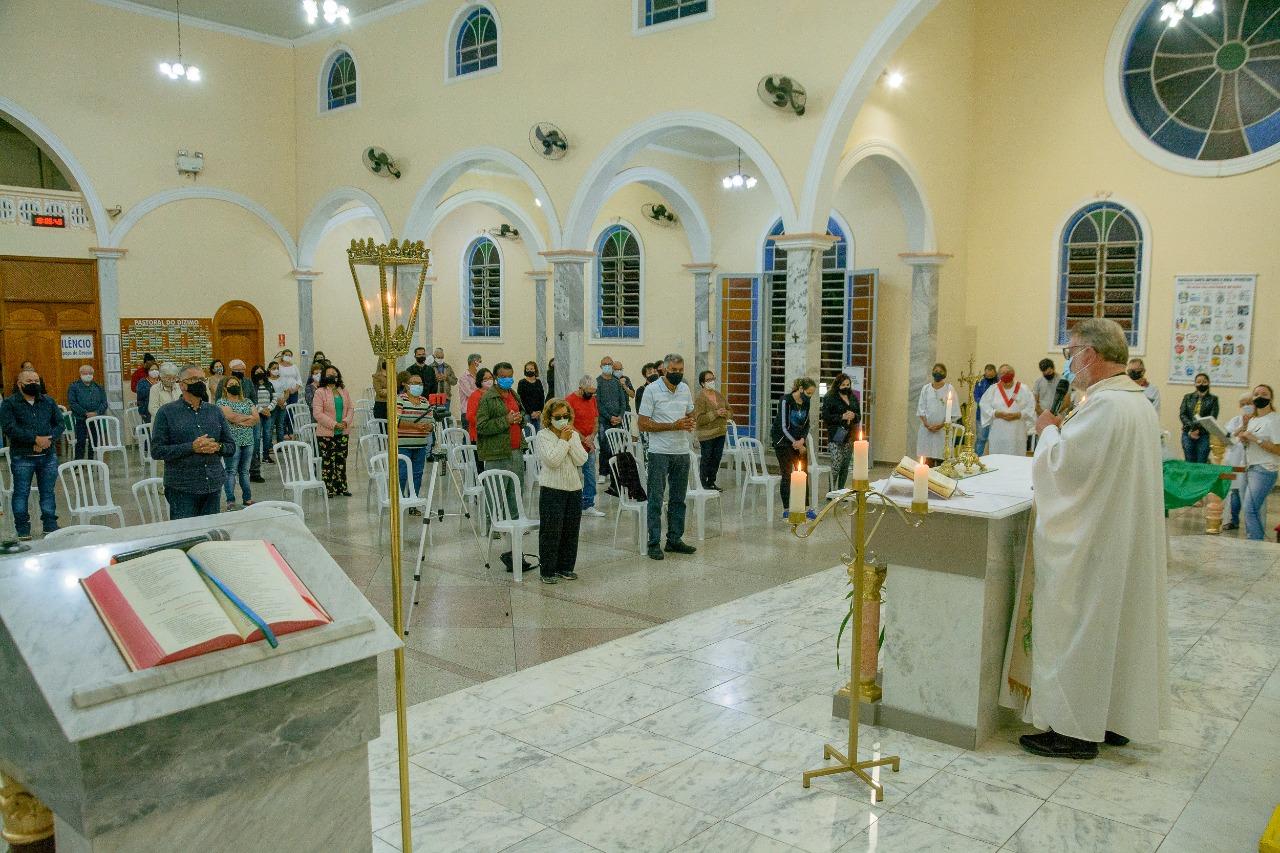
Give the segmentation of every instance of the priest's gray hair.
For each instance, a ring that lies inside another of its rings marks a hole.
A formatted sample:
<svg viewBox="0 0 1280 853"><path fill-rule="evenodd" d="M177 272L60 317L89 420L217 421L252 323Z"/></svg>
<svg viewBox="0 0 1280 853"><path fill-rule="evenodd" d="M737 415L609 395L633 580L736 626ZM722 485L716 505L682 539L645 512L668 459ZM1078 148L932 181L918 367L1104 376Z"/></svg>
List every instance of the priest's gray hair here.
<svg viewBox="0 0 1280 853"><path fill-rule="evenodd" d="M1112 320L1103 318L1090 318L1079 323L1071 331L1071 336L1078 344L1091 347L1106 362L1123 364L1127 363L1129 356L1128 346L1124 331L1119 324Z"/></svg>
<svg viewBox="0 0 1280 853"><path fill-rule="evenodd" d="M675 353L668 353L664 358L663 363L665 367L669 367L676 363L684 363L685 359L681 354Z"/></svg>

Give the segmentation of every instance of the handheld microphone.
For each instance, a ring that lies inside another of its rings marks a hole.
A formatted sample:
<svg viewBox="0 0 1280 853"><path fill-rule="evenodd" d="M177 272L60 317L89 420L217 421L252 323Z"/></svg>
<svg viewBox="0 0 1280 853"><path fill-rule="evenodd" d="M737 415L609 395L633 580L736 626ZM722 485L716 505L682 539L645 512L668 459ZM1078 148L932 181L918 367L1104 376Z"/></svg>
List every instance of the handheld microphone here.
<svg viewBox="0 0 1280 853"><path fill-rule="evenodd" d="M130 551L123 552L115 556L112 560L113 564L120 563L146 556L166 550L175 549L186 551L195 546L209 541L228 541L231 537L225 529L214 528L199 536L189 537Z"/></svg>
<svg viewBox="0 0 1280 853"><path fill-rule="evenodd" d="M1061 378L1057 384L1053 401L1050 411L1055 415L1059 414L1064 402L1068 396L1070 388L1070 382L1065 378Z"/></svg>

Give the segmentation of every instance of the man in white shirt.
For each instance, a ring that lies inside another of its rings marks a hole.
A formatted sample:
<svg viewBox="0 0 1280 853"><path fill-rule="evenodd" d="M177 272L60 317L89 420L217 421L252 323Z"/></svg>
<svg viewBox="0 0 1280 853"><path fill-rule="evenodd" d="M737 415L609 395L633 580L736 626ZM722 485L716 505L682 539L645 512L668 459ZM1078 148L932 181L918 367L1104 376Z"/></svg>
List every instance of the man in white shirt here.
<svg viewBox="0 0 1280 853"><path fill-rule="evenodd" d="M1142 388L1145 396L1152 404L1158 416L1160 410L1160 395L1158 389L1145 378L1145 364L1141 358L1132 358L1127 365L1127 374L1134 382Z"/></svg>
<svg viewBox="0 0 1280 853"><path fill-rule="evenodd" d="M694 427L692 394L683 380L684 360L680 354L671 353L664 358L665 373L661 379L652 383L646 390L638 413L640 430L649 436L647 497L648 529L648 556L656 561L664 559L664 551L690 555L697 549L683 542L691 445L690 436ZM666 548L660 548L662 503L669 485Z"/></svg>

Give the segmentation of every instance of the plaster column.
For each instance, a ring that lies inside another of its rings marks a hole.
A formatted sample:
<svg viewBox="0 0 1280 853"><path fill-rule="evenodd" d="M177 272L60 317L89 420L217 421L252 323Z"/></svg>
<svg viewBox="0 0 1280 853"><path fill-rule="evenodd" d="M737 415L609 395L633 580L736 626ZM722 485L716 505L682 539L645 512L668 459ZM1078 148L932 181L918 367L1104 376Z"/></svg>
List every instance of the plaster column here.
<svg viewBox="0 0 1280 853"><path fill-rule="evenodd" d="M937 358L938 299L940 267L953 256L939 253L904 253L899 257L912 268L912 278L909 353L909 373L907 397L907 455L916 456L917 414L919 388L931 381L931 369Z"/></svg>
<svg viewBox="0 0 1280 853"><path fill-rule="evenodd" d="M711 344L714 337L711 325L711 276L717 265L711 263L700 263L696 264L685 264L684 268L692 274L694 295L694 375L711 368Z"/></svg>
<svg viewBox="0 0 1280 853"><path fill-rule="evenodd" d="M428 275L425 280L418 322L421 344L430 351L437 345L434 341L434 323L433 292L437 277L433 275Z"/></svg>
<svg viewBox="0 0 1280 853"><path fill-rule="evenodd" d="M785 361L786 384L788 388L794 379L806 376L819 381L821 341L821 274L822 254L838 239L828 234L807 233L803 234L783 234L774 238L776 248L787 251L786 260L787 285Z"/></svg>
<svg viewBox="0 0 1280 853"><path fill-rule="evenodd" d="M535 359L540 373L546 370L547 356L547 332L546 287L551 272L547 270L533 270L526 274L532 279L534 287Z"/></svg>
<svg viewBox="0 0 1280 853"><path fill-rule="evenodd" d="M89 251L97 258L98 296L100 311L102 369L106 379L106 389L109 409L122 411L126 405L123 378L126 366L130 372L134 365L122 366L121 357L118 263L127 253L127 249L112 247L91 247Z"/></svg>
<svg viewBox="0 0 1280 853"><path fill-rule="evenodd" d="M298 333L297 352L300 366L308 364L315 351L314 330L314 306L313 281L322 274L316 271L295 269L292 274L297 284L298 312Z"/></svg>
<svg viewBox="0 0 1280 853"><path fill-rule="evenodd" d="M558 250L541 253L552 265L554 323L556 331L554 346L556 385L554 395L562 397L576 386L585 369L585 264L594 258L594 253L583 250Z"/></svg>

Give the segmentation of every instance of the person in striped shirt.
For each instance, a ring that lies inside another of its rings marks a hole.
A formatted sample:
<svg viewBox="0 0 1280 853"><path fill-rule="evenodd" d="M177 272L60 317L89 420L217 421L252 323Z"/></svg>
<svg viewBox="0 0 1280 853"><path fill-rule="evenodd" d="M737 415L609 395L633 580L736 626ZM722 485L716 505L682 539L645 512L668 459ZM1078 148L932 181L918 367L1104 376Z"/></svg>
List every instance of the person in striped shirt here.
<svg viewBox="0 0 1280 853"><path fill-rule="evenodd" d="M399 441L399 452L409 458L412 468L412 478L415 494L421 494L423 472L434 441L434 422L431 405L425 395L421 376L409 373L405 390L396 397L396 407ZM417 509L410 509L411 516L420 514ZM410 473L402 471L402 476Z"/></svg>

